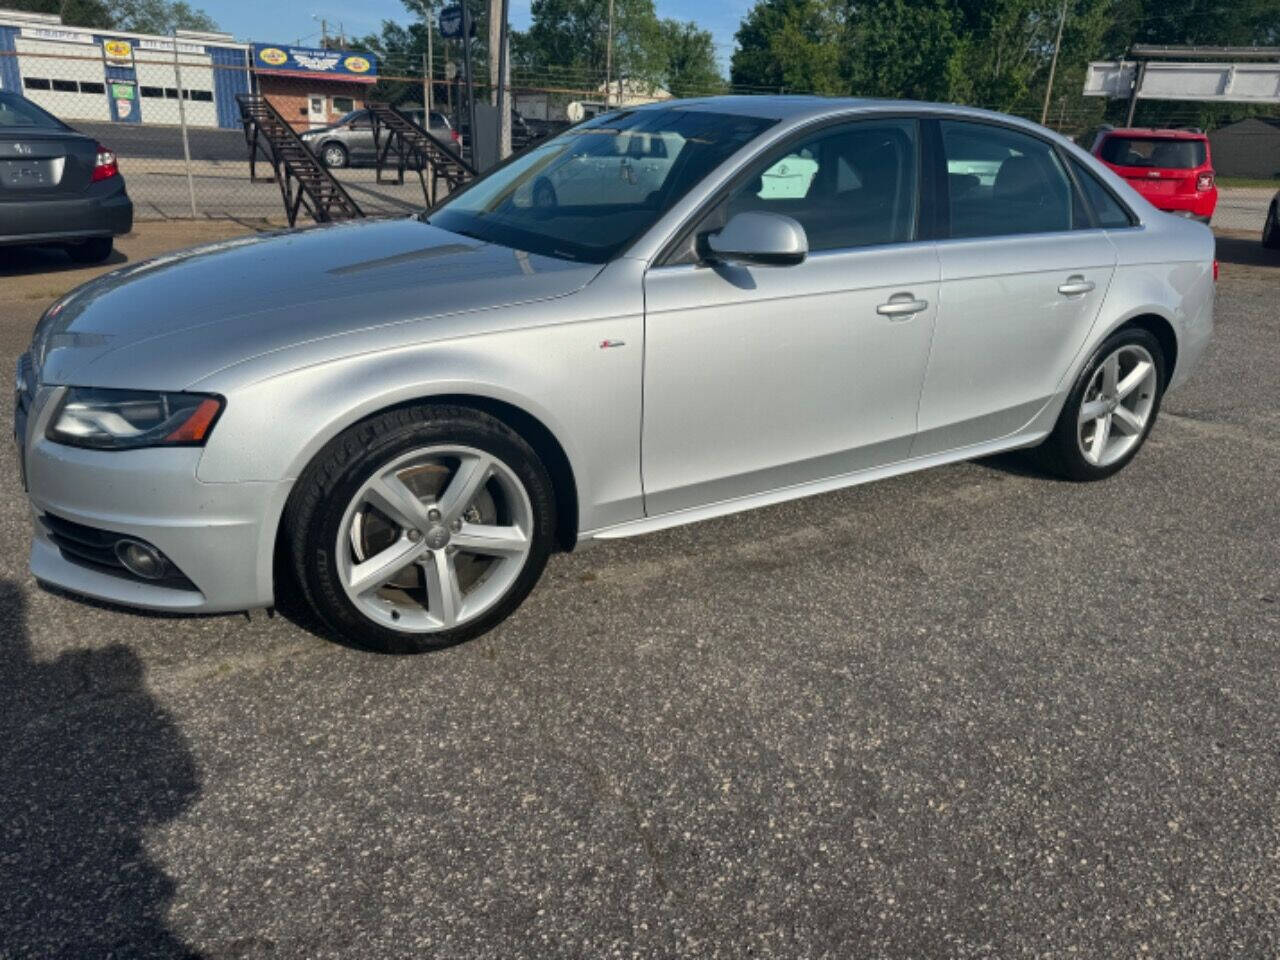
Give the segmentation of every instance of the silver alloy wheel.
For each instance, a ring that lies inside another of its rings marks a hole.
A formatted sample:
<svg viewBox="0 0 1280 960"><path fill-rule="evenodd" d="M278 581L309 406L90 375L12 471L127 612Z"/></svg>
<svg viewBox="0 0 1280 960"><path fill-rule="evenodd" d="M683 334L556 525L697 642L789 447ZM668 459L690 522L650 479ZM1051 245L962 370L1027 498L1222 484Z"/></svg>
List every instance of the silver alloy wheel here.
<svg viewBox="0 0 1280 960"><path fill-rule="evenodd" d="M1143 346L1128 344L1117 349L1106 358L1095 372L1086 389L1079 410L1077 435L1080 449L1087 462L1098 467L1109 466L1127 455L1142 439L1155 404L1158 370L1150 353Z"/></svg>
<svg viewBox="0 0 1280 960"><path fill-rule="evenodd" d="M522 572L532 545L534 514L527 490L512 469L498 458L472 447L441 445L416 449L386 464L368 478L352 498L340 523L335 555L339 577L347 596L363 615L382 626L410 633L429 633L455 628L480 616L503 597Z"/></svg>
<svg viewBox="0 0 1280 960"><path fill-rule="evenodd" d="M346 162L346 152L342 147L335 145L330 145L325 148L323 152L323 160L326 166L332 168L340 168L344 166Z"/></svg>

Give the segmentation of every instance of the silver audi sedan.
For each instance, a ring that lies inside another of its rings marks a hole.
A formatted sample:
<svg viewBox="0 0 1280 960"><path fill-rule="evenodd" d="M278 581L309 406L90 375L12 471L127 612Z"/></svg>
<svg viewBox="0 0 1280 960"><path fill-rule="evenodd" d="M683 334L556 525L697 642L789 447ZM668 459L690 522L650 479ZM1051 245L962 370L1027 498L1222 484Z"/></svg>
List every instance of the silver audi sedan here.
<svg viewBox="0 0 1280 960"><path fill-rule="evenodd" d="M522 155L424 214L241 239L128 266L71 292L48 309L19 365L16 431L35 524L29 565L39 580L101 600L165 611L231 611L270 607L284 591L298 591L337 635L379 651L420 651L471 638L505 619L532 589L553 549L653 531L993 452L1027 447L1048 471L1076 480L1102 480L1128 464L1152 429L1164 392L1184 382L1203 354L1213 326L1214 242L1208 227L1161 213L1071 142L1031 123L975 109L892 101L733 97L670 102L603 115Z"/></svg>

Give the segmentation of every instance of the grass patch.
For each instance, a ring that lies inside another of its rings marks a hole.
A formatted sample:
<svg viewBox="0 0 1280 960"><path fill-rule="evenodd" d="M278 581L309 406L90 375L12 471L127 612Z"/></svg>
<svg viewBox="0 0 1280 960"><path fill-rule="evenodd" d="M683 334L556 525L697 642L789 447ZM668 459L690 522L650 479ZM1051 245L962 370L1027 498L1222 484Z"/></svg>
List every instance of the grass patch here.
<svg viewBox="0 0 1280 960"><path fill-rule="evenodd" d="M1219 187L1238 188L1267 188L1280 191L1280 178L1257 178L1227 177L1217 176L1216 183Z"/></svg>

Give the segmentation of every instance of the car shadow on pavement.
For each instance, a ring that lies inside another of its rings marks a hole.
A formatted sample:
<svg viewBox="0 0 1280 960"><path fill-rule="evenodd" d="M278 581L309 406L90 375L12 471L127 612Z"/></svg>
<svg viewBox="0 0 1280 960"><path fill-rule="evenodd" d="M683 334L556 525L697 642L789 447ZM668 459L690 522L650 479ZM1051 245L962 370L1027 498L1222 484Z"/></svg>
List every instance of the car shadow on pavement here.
<svg viewBox="0 0 1280 960"><path fill-rule="evenodd" d="M17 276L116 266L128 262L128 258L118 249L114 249L108 258L96 264L84 264L73 260L67 252L59 247L41 246L25 247L0 247L0 277Z"/></svg>
<svg viewBox="0 0 1280 960"><path fill-rule="evenodd" d="M1247 266L1267 266L1280 267L1280 250L1263 247L1257 236L1248 237L1228 236L1216 234L1216 255L1219 261L1223 263Z"/></svg>
<svg viewBox="0 0 1280 960"><path fill-rule="evenodd" d="M15 582L0 581L0 957L194 957L198 955L166 927L166 915L177 885L149 855L144 843L147 830L178 817L200 794L199 771L182 730L146 690L141 660L124 645L67 651L48 661L35 659L26 624L24 595Z"/></svg>

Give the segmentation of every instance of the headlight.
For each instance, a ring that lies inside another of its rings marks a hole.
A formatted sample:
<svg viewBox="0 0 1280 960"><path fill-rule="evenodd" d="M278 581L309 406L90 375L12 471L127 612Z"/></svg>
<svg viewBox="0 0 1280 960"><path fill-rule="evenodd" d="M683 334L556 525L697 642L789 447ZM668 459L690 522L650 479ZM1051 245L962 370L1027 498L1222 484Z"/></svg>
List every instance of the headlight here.
<svg viewBox="0 0 1280 960"><path fill-rule="evenodd" d="M100 449L130 449L159 446L199 446L204 444L223 406L222 398L205 394L185 393L168 393L77 387L70 387L50 420L46 435L49 440L63 444Z"/></svg>

